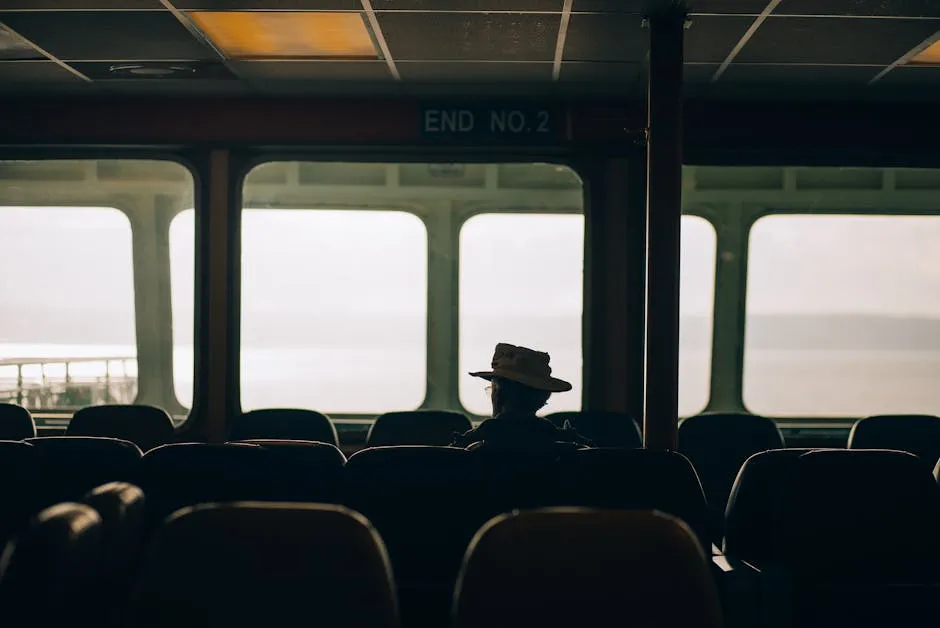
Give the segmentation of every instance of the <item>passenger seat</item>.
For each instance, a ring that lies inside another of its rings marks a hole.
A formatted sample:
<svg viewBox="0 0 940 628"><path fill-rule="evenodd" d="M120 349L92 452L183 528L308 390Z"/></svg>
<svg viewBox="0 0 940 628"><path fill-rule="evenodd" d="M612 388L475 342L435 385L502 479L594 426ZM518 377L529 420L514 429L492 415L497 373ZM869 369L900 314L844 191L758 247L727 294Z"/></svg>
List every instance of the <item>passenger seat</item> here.
<svg viewBox="0 0 940 628"><path fill-rule="evenodd" d="M635 420L625 413L594 411L566 411L553 413L544 417L561 429L566 421L580 434L591 441L596 447L642 448L642 437L640 429Z"/></svg>
<svg viewBox="0 0 940 628"><path fill-rule="evenodd" d="M9 403L0 403L0 440L22 440L35 437L37 435L35 423L28 409L18 405Z"/></svg>
<svg viewBox="0 0 940 628"><path fill-rule="evenodd" d="M323 442L339 447L339 438L334 425L327 415L313 410L286 408L270 408L253 410L240 415L234 419L229 440L236 441L254 439L298 440Z"/></svg>
<svg viewBox="0 0 940 628"><path fill-rule="evenodd" d="M494 518L478 532L467 551L455 597L454 628L518 628L526 626L549 628L621 625L642 628L718 628L723 625L718 597L706 558L692 531L672 516L645 511L555 508L512 513Z"/></svg>
<svg viewBox="0 0 940 628"><path fill-rule="evenodd" d="M132 600L129 626L136 628L176 628L193 625L202 628L277 627L307 625L329 627L397 628L398 620L394 583L382 540L365 518L340 506L243 502L231 504L214 504L185 509L172 515L155 537L142 566L137 591Z"/></svg>
<svg viewBox="0 0 940 628"><path fill-rule="evenodd" d="M143 452L173 441L175 434L173 423L168 413L161 408L145 405L104 405L84 407L76 412L66 428L66 436L85 436L117 438L135 443Z"/></svg>
<svg viewBox="0 0 940 628"><path fill-rule="evenodd" d="M367 436L366 447L406 445L448 446L453 440L454 433L463 433L473 428L472 424L466 416L460 413L440 410L419 410L411 411L390 412L379 416L372 425Z"/></svg>
<svg viewBox="0 0 940 628"><path fill-rule="evenodd" d="M931 468L940 460L940 418L928 415L879 415L861 419L855 423L850 433L848 441L848 449L889 449L909 452L920 457Z"/></svg>

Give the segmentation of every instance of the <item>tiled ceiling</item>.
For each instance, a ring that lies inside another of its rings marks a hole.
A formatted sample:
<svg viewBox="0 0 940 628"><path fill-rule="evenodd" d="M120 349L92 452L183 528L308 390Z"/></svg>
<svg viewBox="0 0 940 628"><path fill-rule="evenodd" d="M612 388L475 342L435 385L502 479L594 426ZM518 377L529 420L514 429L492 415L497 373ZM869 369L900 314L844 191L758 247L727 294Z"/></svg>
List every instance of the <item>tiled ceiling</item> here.
<svg viewBox="0 0 940 628"><path fill-rule="evenodd" d="M643 16L652 0L0 0L0 92L10 94L35 92L281 94L421 94L432 93L601 95L638 96L643 95L648 46ZM686 94L703 97L855 97L927 99L940 98L940 66L910 67L908 59L940 37L940 0L687 0L689 16L685 33ZM288 11L359 13L376 50L375 58L231 59L197 28L188 14L197 11Z"/></svg>

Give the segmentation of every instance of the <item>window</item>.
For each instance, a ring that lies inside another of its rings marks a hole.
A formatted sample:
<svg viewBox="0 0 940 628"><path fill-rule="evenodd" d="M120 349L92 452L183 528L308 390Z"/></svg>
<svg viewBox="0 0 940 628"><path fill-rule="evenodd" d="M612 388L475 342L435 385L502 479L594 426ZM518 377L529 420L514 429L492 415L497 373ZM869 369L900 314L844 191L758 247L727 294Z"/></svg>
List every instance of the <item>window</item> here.
<svg viewBox="0 0 940 628"><path fill-rule="evenodd" d="M709 398L715 280L716 252L716 233L711 224L705 219L695 216L683 216L681 221L680 287L679 408L680 417L692 415L704 410Z"/></svg>
<svg viewBox="0 0 940 628"><path fill-rule="evenodd" d="M743 393L746 406L753 412L781 416L861 416L880 413L940 413L940 263L940 218L932 216L773 215L760 219L751 230L750 243Z"/></svg>
<svg viewBox="0 0 940 628"><path fill-rule="evenodd" d="M171 349L167 287L171 280L165 242L170 217L193 204L194 182L189 170L176 162L149 160L85 160L13 160L0 162L0 401L19 402L34 411L66 413L86 405L135 402L156 405L179 417L185 411L173 393L169 361ZM190 316L175 329L178 337L192 338L192 261L186 271L173 276L172 292L183 302L189 289ZM179 395L189 406L191 385ZM184 378L192 381L192 366Z"/></svg>
<svg viewBox="0 0 940 628"><path fill-rule="evenodd" d="M459 250L459 394L462 405L476 415L489 415L492 411L484 381L468 376L467 372L488 369L495 345L500 341L549 352L554 376L573 383L573 391L552 395L544 411L579 410L581 405L584 215L546 214L503 214L489 213L470 217L461 228Z"/></svg>
<svg viewBox="0 0 940 628"><path fill-rule="evenodd" d="M176 399L182 406L189 406L193 398L194 386L194 342L193 333L194 327L195 233L195 212L191 208L177 214L170 224L169 233L171 283L171 305L173 348L173 385Z"/></svg>
<svg viewBox="0 0 940 628"><path fill-rule="evenodd" d="M137 357L131 224L123 212L108 207L0 206L0 320L0 401L18 403L32 410L72 409L93 404L133 402L137 393Z"/></svg>
<svg viewBox="0 0 940 628"><path fill-rule="evenodd" d="M331 413L375 413L419 407L425 398L426 384L428 247L426 227L418 216L398 211L360 211L317 209L244 209L242 216L241 402L244 409L267 407L307 407Z"/></svg>

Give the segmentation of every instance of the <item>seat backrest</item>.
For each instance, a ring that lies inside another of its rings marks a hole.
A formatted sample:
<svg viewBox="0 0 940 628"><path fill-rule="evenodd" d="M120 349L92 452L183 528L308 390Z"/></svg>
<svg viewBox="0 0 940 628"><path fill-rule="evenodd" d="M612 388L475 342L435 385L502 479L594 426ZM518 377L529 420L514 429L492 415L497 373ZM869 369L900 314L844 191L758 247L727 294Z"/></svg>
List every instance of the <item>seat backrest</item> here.
<svg viewBox="0 0 940 628"><path fill-rule="evenodd" d="M36 436L36 426L30 412L25 408L16 404L6 403L0 403L0 439L5 440L21 440L34 437Z"/></svg>
<svg viewBox="0 0 940 628"><path fill-rule="evenodd" d="M750 456L742 466L733 486L725 511L724 553L730 557L747 561L759 567L779 560L777 554L777 531L780 525L779 510L784 488L799 457L812 450L797 448L764 451Z"/></svg>
<svg viewBox="0 0 940 628"><path fill-rule="evenodd" d="M780 431L771 419L755 415L730 413L714 413L689 417L679 424L677 449L691 460L699 476L709 504L723 512L733 484L742 464L752 455L762 451L785 448L785 442Z"/></svg>
<svg viewBox="0 0 940 628"><path fill-rule="evenodd" d="M43 510L21 534L7 545L0 560L0 608L6 621L13 625L47 626L66 625L95 625L92 619L95 608L94 593L98 587L99 554L101 541L101 518L90 506L74 503L62 503Z"/></svg>
<svg viewBox="0 0 940 628"><path fill-rule="evenodd" d="M391 412L378 416L368 432L366 445L370 447L404 445L419 445L448 446L452 441L455 433L462 433L472 429L472 424L466 416L456 412L437 410L409 411Z"/></svg>
<svg viewBox="0 0 940 628"><path fill-rule="evenodd" d="M245 443L213 444L198 443L183 443L157 447L143 456L138 482L148 499L148 519L152 522L162 519L177 509L201 503L250 500L261 501L334 501L338 499L344 458L335 447L321 443L295 443L289 446L264 445Z"/></svg>
<svg viewBox="0 0 940 628"><path fill-rule="evenodd" d="M588 439L597 447L609 447L638 448L642 446L642 437L640 429L635 420L625 413L594 411L564 411L548 414L545 418L551 421L557 428L562 428L566 421L579 433Z"/></svg>
<svg viewBox="0 0 940 628"><path fill-rule="evenodd" d="M909 452L922 458L927 465L934 466L940 459L940 418L928 415L880 415L865 418L856 422L851 430L848 441L848 449L889 449Z"/></svg>
<svg viewBox="0 0 940 628"><path fill-rule="evenodd" d="M234 419L231 429L230 440L235 441L251 439L270 439L316 441L327 443L339 447L339 439L336 429L329 417L315 410L286 408L255 409L240 415Z"/></svg>
<svg viewBox="0 0 940 628"><path fill-rule="evenodd" d="M123 482L133 481L136 476L141 457L141 450L133 443L113 438L64 436L42 437L26 440L38 450L42 467L42 495L47 506L61 501L78 501L89 491L101 485L114 481Z"/></svg>
<svg viewBox="0 0 940 628"><path fill-rule="evenodd" d="M170 517L154 539L142 565L138 588L132 599L129 625L138 628L174 628L185 625L218 628L236 626L284 626L296 624L299 618L309 617L317 627L368 626L375 628L394 628L398 622L392 575L381 539L364 517L339 506L303 504L243 502L223 505L215 504L181 510Z"/></svg>
<svg viewBox="0 0 940 628"><path fill-rule="evenodd" d="M597 448L577 451L563 460L562 474L566 504L593 508L648 509L659 510L682 520L695 532L704 547L710 547L712 532L708 508L701 484L690 461L678 452L641 449Z"/></svg>
<svg viewBox="0 0 940 628"><path fill-rule="evenodd" d="M41 475L41 467L39 453L30 443L19 441L0 441L0 499L2 503L0 510L0 548L24 527L32 516L40 509L42 504L40 479Z"/></svg>
<svg viewBox="0 0 940 628"><path fill-rule="evenodd" d="M623 625L694 628L718 628L722 623L717 593L704 555L691 530L676 519L658 512L558 508L514 513L494 518L479 531L468 549L455 596L454 628L517 628L521 626L558 627L608 625L613 618L623 618Z"/></svg>
<svg viewBox="0 0 940 628"><path fill-rule="evenodd" d="M920 458L906 452L883 450L814 450L800 456L791 470L781 498L779 535L781 555L816 575L822 572L836 572L840 578L871 579L881 582L940 582L940 489Z"/></svg>
<svg viewBox="0 0 940 628"><path fill-rule="evenodd" d="M161 408L145 405L102 405L82 408L75 413L68 425L65 435L74 436L89 436L117 438L133 442L145 452L155 447L172 442L175 434L172 421L168 413Z"/></svg>

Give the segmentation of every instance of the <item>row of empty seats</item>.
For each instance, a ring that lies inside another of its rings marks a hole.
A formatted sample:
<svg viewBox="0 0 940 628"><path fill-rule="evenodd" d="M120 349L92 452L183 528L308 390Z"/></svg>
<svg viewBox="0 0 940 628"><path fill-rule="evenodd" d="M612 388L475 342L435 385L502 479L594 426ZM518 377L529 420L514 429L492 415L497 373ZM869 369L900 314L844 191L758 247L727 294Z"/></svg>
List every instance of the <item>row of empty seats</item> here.
<svg viewBox="0 0 940 628"><path fill-rule="evenodd" d="M169 517L150 541L138 569L119 567L133 584L120 591L103 587L98 574L113 572L115 551L136 524L134 518L109 516L86 505L67 503L46 509L7 550L0 565L0 607L6 619L25 619L12 624L45 627L68 625L129 626L144 628L282 626L304 621L321 626L354 626L396 628L400 624L395 571L389 562L382 538L365 517L342 507L312 504L241 502L184 509ZM722 624L720 603L706 558L690 530L678 520L656 512L564 508L512 513L497 516L478 529L462 557L460 575L449 597L450 624L456 627L503 628L538 625L550 628L608 622L626 614L636 626L719 628Z"/></svg>

